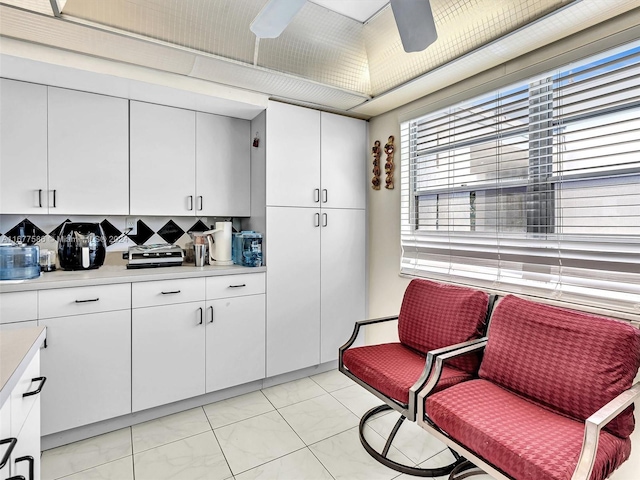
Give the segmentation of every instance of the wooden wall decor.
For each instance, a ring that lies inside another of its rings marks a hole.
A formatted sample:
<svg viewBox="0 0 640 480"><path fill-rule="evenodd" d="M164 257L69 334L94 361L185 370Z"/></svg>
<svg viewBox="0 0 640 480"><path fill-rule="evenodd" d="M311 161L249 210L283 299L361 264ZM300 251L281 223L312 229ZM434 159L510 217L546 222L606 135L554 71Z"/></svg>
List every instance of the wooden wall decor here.
<svg viewBox="0 0 640 480"><path fill-rule="evenodd" d="M394 144L394 136L389 136L388 140L384 147L384 150L387 156L385 167L386 178L385 183L385 188L390 189L394 189L393 177L394 167L394 153L395 149Z"/></svg>
<svg viewBox="0 0 640 480"><path fill-rule="evenodd" d="M381 144L379 140L376 140L372 148L373 162L373 169L372 188L375 190L380 190L380 167L381 147L380 149Z"/></svg>

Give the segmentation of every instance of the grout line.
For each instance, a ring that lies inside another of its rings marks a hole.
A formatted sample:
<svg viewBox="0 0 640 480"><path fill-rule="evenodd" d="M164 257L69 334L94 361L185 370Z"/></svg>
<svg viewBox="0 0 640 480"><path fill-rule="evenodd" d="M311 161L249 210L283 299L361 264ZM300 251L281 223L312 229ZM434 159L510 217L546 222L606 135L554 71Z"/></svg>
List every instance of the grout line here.
<svg viewBox="0 0 640 480"><path fill-rule="evenodd" d="M131 448L132 452L131 456L131 460L132 476L133 480L135 480L135 459L133 453L134 446L133 443L133 430L131 426L129 427L131 439Z"/></svg>

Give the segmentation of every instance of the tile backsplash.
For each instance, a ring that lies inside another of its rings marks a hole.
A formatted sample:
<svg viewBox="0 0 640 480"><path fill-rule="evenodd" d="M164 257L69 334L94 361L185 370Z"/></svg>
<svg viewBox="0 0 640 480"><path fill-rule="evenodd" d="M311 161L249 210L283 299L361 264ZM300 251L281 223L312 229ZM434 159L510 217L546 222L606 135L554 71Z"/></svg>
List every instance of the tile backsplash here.
<svg viewBox="0 0 640 480"><path fill-rule="evenodd" d="M57 250L57 237L65 221L100 223L107 239L107 253L126 251L130 246L146 244L165 243L177 244L183 248L191 239L187 232L201 232L209 229L218 219L210 217L171 217L83 216L34 215L30 216L2 214L0 218L0 238L5 242L7 237L11 240L16 242L39 245L41 249ZM127 233L127 220L134 220L136 225L135 234ZM235 228L240 231L239 218L233 222Z"/></svg>

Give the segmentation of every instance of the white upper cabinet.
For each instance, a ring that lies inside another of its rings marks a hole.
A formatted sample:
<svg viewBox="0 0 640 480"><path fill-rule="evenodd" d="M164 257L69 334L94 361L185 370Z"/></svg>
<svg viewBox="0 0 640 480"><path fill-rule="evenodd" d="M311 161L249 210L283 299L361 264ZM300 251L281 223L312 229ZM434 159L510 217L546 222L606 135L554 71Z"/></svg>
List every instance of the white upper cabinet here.
<svg viewBox="0 0 640 480"><path fill-rule="evenodd" d="M128 101L124 99L72 90L49 87L48 102L48 128L49 214L125 215L129 214L129 202Z"/></svg>
<svg viewBox="0 0 640 480"><path fill-rule="evenodd" d="M195 214L205 216L250 216L250 122L246 120L196 112L196 193Z"/></svg>
<svg viewBox="0 0 640 480"><path fill-rule="evenodd" d="M4 79L0 80L0 214L47 214L47 209L47 86Z"/></svg>
<svg viewBox="0 0 640 480"><path fill-rule="evenodd" d="M266 202L267 206L290 206L309 207L320 206L320 111L274 102L269 102L267 113L267 166L266 177L267 187Z"/></svg>
<svg viewBox="0 0 640 480"><path fill-rule="evenodd" d="M267 111L267 206L325 207L366 209L366 121L276 102L270 102Z"/></svg>
<svg viewBox="0 0 640 480"><path fill-rule="evenodd" d="M195 112L177 108L134 101L130 101L130 214L135 215L147 215L182 216L195 214L196 204L194 183L195 179Z"/></svg>
<svg viewBox="0 0 640 480"><path fill-rule="evenodd" d="M337 208L351 208L362 209L366 208L366 169L367 165L366 146L366 122L358 119L322 112L321 117L321 171L322 207Z"/></svg>

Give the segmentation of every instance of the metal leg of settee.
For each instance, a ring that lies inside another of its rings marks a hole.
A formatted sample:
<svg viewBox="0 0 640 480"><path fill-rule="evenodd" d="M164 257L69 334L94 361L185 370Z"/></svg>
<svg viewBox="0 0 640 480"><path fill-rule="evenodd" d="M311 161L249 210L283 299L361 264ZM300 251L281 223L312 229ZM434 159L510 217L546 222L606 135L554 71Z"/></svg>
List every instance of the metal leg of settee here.
<svg viewBox="0 0 640 480"><path fill-rule="evenodd" d="M388 453L394 438L405 419L404 415L399 418L391 432L381 453L377 452L369 443L365 438L364 433L365 424L370 418L379 413L393 409L388 405L384 404L373 408L364 414L359 423L359 434L360 440L364 448L375 460L393 470L413 476L426 477L436 477L448 475L453 471L455 467L467 461L452 450L450 451L455 455L456 461L449 465L441 467L427 469L401 464L386 457Z"/></svg>
<svg viewBox="0 0 640 480"><path fill-rule="evenodd" d="M477 475L481 475L486 473L483 470L475 466L473 463L468 460L464 460L464 461L460 463L453 469L449 475L448 480L461 480Z"/></svg>

